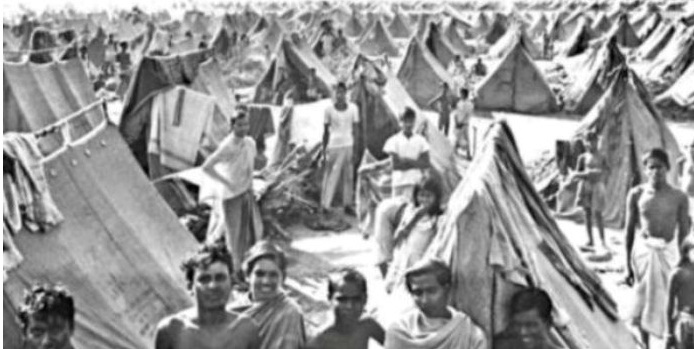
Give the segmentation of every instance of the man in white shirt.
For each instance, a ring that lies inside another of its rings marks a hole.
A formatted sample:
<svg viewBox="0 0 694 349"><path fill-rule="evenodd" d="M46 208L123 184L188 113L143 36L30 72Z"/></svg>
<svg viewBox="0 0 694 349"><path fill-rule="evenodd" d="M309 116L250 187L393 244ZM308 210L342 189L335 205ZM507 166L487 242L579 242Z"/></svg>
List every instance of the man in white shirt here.
<svg viewBox="0 0 694 349"><path fill-rule="evenodd" d="M393 197L403 196L410 198L415 185L421 181L424 177L425 173L430 167L429 154L429 145L424 137L413 132L416 116L415 112L411 108L407 108L400 118L401 131L389 138L384 145L384 152L391 156L393 167L392 186Z"/></svg>
<svg viewBox="0 0 694 349"><path fill-rule="evenodd" d="M336 86L334 103L327 107L324 117L324 125L323 148L325 156L324 173L321 195L321 206L325 211L331 208L338 189L340 189L341 207L352 209L354 197L354 179L353 148L359 115L357 106L347 101L346 96L347 89L345 83L341 82Z"/></svg>

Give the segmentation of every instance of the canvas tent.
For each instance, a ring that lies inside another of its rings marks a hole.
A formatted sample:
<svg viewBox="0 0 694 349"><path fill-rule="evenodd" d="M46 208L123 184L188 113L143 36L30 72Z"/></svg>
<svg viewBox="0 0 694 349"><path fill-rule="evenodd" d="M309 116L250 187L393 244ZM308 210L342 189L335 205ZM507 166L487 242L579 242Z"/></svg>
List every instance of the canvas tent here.
<svg viewBox="0 0 694 349"><path fill-rule="evenodd" d="M641 182L644 169L639 157L647 151L656 147L664 149L673 161L681 156L678 144L671 131L650 101L650 97L642 82L626 64L622 64L610 75L610 83L602 97L581 122L572 140L578 139L589 130L594 131L603 138L598 150L608 161L608 172L603 176L606 180L606 203L603 218L606 225L619 228L624 225L626 196L630 188ZM559 169L542 172L548 174L546 178L538 179L538 188L545 198L554 205L559 213L569 218L581 218L581 211L574 206L576 191L575 186L569 186L558 194ZM671 171L669 179L674 185L676 171ZM558 166L553 161L551 166Z"/></svg>
<svg viewBox="0 0 694 349"><path fill-rule="evenodd" d="M279 20L273 17L269 21L269 23L267 27L251 36L251 40L255 43L262 45L268 45L271 51L274 52L278 50L280 45L283 38L288 32L284 27L279 21Z"/></svg>
<svg viewBox="0 0 694 349"><path fill-rule="evenodd" d="M493 45L506 33L507 29L507 22L505 18L500 13L495 13L493 21L488 30L484 35L484 39L488 44Z"/></svg>
<svg viewBox="0 0 694 349"><path fill-rule="evenodd" d="M385 54L391 57L396 57L400 54L398 48L390 34L386 29L381 19L377 19L372 27L368 29L357 44L362 53L369 56L381 56Z"/></svg>
<svg viewBox="0 0 694 349"><path fill-rule="evenodd" d="M427 48L440 63L444 67L448 67L448 66L455 56L460 54L442 33L440 29L440 26L434 23L430 23L428 31L425 36L424 43Z"/></svg>
<svg viewBox="0 0 694 349"><path fill-rule="evenodd" d="M687 27L680 24L678 29L669 42L658 55L650 66L646 69L646 79L653 81L665 81L669 85L686 70L688 66L694 62L694 27Z"/></svg>
<svg viewBox="0 0 694 349"><path fill-rule="evenodd" d="M349 37L356 37L361 35L364 30L364 28L357 17L356 14L353 13L345 25L343 30L345 35Z"/></svg>
<svg viewBox="0 0 694 349"><path fill-rule="evenodd" d="M178 268L181 257L195 248L194 240L178 221L140 170L116 129L108 124L99 102L91 91L83 94L69 85L75 82L86 82L84 70L69 80L58 74L59 65L73 61L39 66L10 67L5 63L5 84L11 84L15 109L5 110L5 118L21 118L25 129L5 129L5 131L32 131L47 130L38 139L44 154L43 162L48 188L63 218L62 222L42 233L31 233L24 227L10 237L23 259L6 277L3 292L5 311L13 312L21 304L24 290L36 283L63 283L75 296L77 312L73 344L78 347L101 348L148 348L152 342L156 323L167 315L191 305L182 274ZM53 74L53 78L38 79L35 83L21 75L13 74L16 68L25 72L37 69ZM15 88L26 81L34 93L27 93ZM3 325L6 335L12 331L13 323L5 321ZM34 104L26 104L23 99L33 99ZM14 347L4 340L3 347Z"/></svg>
<svg viewBox="0 0 694 349"><path fill-rule="evenodd" d="M694 120L694 64L690 64L688 68L670 88L657 97L654 102L660 109L664 115L668 116L674 119Z"/></svg>
<svg viewBox="0 0 694 349"><path fill-rule="evenodd" d="M410 41L407 51L397 73L397 77L405 88L410 96L414 99L418 106L423 109L430 109L429 102L440 93L442 83L447 83L449 87L455 85L453 79L442 65L415 36Z"/></svg>
<svg viewBox="0 0 694 349"><path fill-rule="evenodd" d="M614 37L619 45L626 48L634 48L639 46L641 42L637 35L635 31L629 22L626 13L619 16L618 21L613 25L613 29L607 34L607 37Z"/></svg>
<svg viewBox="0 0 694 349"><path fill-rule="evenodd" d="M408 22L405 18L402 13L398 11L394 14L394 18L390 23L388 27L389 32L393 37L398 39L407 38L411 35Z"/></svg>
<svg viewBox="0 0 694 349"><path fill-rule="evenodd" d="M298 93L302 92L301 86L308 75L311 68L316 69L318 88L323 95L327 96L331 95L331 90L337 83L337 79L323 64L320 60L313 52L306 42L296 34L292 34L290 39L285 37L282 41L277 57L273 61L256 88L254 99L254 103L277 104L281 104L284 93L293 88L299 90ZM285 70L289 77L287 80L279 75L281 70ZM280 98L274 98L273 93L279 94Z"/></svg>
<svg viewBox="0 0 694 349"><path fill-rule="evenodd" d="M568 39L566 45L560 49L560 54L569 57L573 56L578 55L584 52L588 49L590 45L590 41L595 37L595 35L587 22L582 18L580 23L572 35Z"/></svg>
<svg viewBox="0 0 694 349"><path fill-rule="evenodd" d="M500 59L507 55L519 42L531 58L535 60L542 58L542 51L537 47L524 29L519 25L514 25L513 27L508 29L504 35L489 49L488 56L492 58Z"/></svg>
<svg viewBox="0 0 694 349"><path fill-rule="evenodd" d="M501 110L514 112L536 114L551 113L557 111L558 107L554 94L545 79L541 71L535 64L523 47L522 41L518 40L515 45L501 61L494 71L481 81L477 88L475 107L484 110Z"/></svg>
<svg viewBox="0 0 694 349"><path fill-rule="evenodd" d="M561 231L534 188L527 175L511 130L505 122L496 122L488 131L465 177L453 193L446 213L426 254L440 258L449 264L453 272L452 306L464 312L490 336L500 332L508 325L508 303L515 292L527 287L539 287L549 294L556 309L569 319L553 329L553 335L565 348L630 349L636 346L635 340L624 324L617 317L616 303L606 291L595 273L587 267Z"/></svg>
<svg viewBox="0 0 694 349"><path fill-rule="evenodd" d="M663 23L640 45L634 54L637 57L642 60L653 60L667 45L672 38L676 30L674 25Z"/></svg>
<svg viewBox="0 0 694 349"><path fill-rule="evenodd" d="M444 36L450 44L451 48L457 51L464 57L468 57L474 54L475 50L474 46L469 45L465 42L463 37L459 29L459 25L454 21L450 21L445 30L444 31Z"/></svg>
<svg viewBox="0 0 694 349"><path fill-rule="evenodd" d="M576 79L566 93L566 97L567 105L566 109L576 114L583 115L589 111L602 96L610 82L609 76L613 70L626 63L626 59L618 47L614 40L608 40L597 50L593 52L586 67L576 69Z"/></svg>

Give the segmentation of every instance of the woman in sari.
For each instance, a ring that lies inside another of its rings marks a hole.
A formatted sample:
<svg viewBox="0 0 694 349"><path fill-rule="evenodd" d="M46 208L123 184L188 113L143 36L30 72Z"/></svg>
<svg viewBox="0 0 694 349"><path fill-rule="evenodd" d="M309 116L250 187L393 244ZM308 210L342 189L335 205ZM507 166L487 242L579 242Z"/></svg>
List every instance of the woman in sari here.
<svg viewBox="0 0 694 349"><path fill-rule="evenodd" d="M260 326L260 349L298 349L305 347L306 339L303 317L296 302L287 296L282 289L281 285L286 277L286 258L283 252L273 244L267 241L261 241L250 250L244 263L244 272L250 286L250 294L246 304L233 307L233 310L242 312L251 317Z"/></svg>

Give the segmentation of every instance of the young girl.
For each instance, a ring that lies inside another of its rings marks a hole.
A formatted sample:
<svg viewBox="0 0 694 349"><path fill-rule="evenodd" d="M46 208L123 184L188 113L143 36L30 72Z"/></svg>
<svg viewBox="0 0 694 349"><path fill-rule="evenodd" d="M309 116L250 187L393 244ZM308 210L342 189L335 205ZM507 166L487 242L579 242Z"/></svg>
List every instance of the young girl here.
<svg viewBox="0 0 694 349"><path fill-rule="evenodd" d="M603 247L606 247L605 240L602 211L605 209L606 201L606 190L603 181L604 174L607 169L607 162L605 158L598 153L598 146L599 136L594 132L587 132L584 139L584 144L586 148L586 152L580 155L577 162L577 171L572 173L570 178L577 179L579 183L576 201L576 206L583 208L585 215L586 225L588 237L588 245L583 249L590 249L594 246L594 241L592 233L592 218L595 217L595 219Z"/></svg>
<svg viewBox="0 0 694 349"><path fill-rule="evenodd" d="M415 186L411 201L404 208L400 222L394 234L393 241L394 250L393 255L393 261L386 277L386 289L389 294L394 288L404 284L404 272L422 257L436 233L438 220L442 212L442 187L435 178L426 178Z"/></svg>
<svg viewBox="0 0 694 349"><path fill-rule="evenodd" d="M668 314L668 349L689 349L694 348L694 239L691 235L683 241L681 248L681 260L674 272L670 280L667 314Z"/></svg>

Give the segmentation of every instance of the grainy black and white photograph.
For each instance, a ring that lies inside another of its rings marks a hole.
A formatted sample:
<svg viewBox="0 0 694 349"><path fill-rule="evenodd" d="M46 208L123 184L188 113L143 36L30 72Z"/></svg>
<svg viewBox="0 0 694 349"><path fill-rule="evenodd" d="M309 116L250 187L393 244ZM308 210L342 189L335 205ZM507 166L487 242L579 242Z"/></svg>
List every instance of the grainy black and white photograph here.
<svg viewBox="0 0 694 349"><path fill-rule="evenodd" d="M102 0L3 0L3 349L694 349L694 0Z"/></svg>

